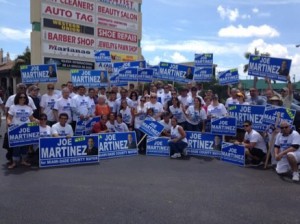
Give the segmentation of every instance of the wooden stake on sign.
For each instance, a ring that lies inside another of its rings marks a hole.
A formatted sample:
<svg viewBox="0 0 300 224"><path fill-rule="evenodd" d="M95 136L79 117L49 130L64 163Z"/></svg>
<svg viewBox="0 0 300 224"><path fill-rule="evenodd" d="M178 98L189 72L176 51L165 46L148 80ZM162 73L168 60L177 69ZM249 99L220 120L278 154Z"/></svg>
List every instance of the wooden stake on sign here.
<svg viewBox="0 0 300 224"><path fill-rule="evenodd" d="M268 162L270 158L271 151L274 147L275 143L276 138L275 140L277 126L279 125L280 119L280 112L278 112L277 115L275 123L275 128L273 132L272 131L271 141L269 143L269 147L268 149L266 158L265 163L264 169L266 169L268 164Z"/></svg>
<svg viewBox="0 0 300 224"><path fill-rule="evenodd" d="M146 133L139 142L138 141L137 148L141 143L147 136Z"/></svg>

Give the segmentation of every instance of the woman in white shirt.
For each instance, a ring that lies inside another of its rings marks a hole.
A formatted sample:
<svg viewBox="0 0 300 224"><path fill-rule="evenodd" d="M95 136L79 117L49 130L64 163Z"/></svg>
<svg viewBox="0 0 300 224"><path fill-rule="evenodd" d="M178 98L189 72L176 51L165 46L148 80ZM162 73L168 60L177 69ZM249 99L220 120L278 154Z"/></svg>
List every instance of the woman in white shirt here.
<svg viewBox="0 0 300 224"><path fill-rule="evenodd" d="M188 145L186 137L186 133L183 128L179 125L178 126L177 120L174 116L171 120L171 126L172 124L171 131L171 139L169 140L169 144L170 148L171 158L180 158L182 153L184 153L185 149Z"/></svg>
<svg viewBox="0 0 300 224"><path fill-rule="evenodd" d="M202 129L202 132L204 132L205 122L206 118L207 118L205 110L201 107L201 99L197 97L195 97L194 100L194 105L190 105L185 112L187 119L188 124L187 129L189 131L195 131L200 132Z"/></svg>
<svg viewBox="0 0 300 224"><path fill-rule="evenodd" d="M173 97L175 98L172 98L172 104L169 108L169 110L172 116L175 117L179 125L180 125L185 129L187 128L187 124L186 119L184 112L184 108L181 104L178 98L177 97Z"/></svg>

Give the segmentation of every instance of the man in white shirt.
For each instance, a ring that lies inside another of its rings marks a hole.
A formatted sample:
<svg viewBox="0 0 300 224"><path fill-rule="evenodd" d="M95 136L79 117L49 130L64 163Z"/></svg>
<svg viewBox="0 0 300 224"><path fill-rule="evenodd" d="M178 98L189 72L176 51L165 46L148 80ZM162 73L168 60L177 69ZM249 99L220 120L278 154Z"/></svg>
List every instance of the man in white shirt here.
<svg viewBox="0 0 300 224"><path fill-rule="evenodd" d="M192 105L193 101L192 97L190 96L188 96L188 90L187 88L183 88L180 92L180 96L179 94L178 98L180 102L184 107L186 110L188 107L188 106Z"/></svg>
<svg viewBox="0 0 300 224"><path fill-rule="evenodd" d="M236 88L232 88L230 92L230 96L231 97L227 98L225 105L226 108L228 108L229 104L239 104L239 102L237 98L237 90Z"/></svg>
<svg viewBox="0 0 300 224"><path fill-rule="evenodd" d="M54 117L55 115L55 120L58 121L59 115L62 113L67 113L68 117L68 123L71 123L72 121L72 114L71 107L72 101L70 97L69 96L70 92L68 88L66 87L62 89L62 97L61 97L56 101L55 102L53 109Z"/></svg>
<svg viewBox="0 0 300 224"><path fill-rule="evenodd" d="M51 133L53 137L72 137L74 133L72 127L67 122L68 118L68 114L65 113L61 113L59 116L59 122L58 122L51 127Z"/></svg>
<svg viewBox="0 0 300 224"><path fill-rule="evenodd" d="M48 90L46 94L42 95L40 103L41 111L41 113L45 113L47 116L47 124L51 126L55 123L56 123L55 117L53 113L53 109L54 107L55 101L57 101L59 97L54 92L54 86L52 83L48 83L50 84L47 84L47 90Z"/></svg>

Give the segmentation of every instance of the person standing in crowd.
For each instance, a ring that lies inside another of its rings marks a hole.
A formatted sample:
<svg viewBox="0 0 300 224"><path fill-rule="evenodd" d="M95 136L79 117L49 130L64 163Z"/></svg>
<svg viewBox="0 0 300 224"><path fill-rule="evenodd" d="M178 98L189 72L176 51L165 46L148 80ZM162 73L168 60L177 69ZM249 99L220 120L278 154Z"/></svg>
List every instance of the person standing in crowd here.
<svg viewBox="0 0 300 224"><path fill-rule="evenodd" d="M137 91L133 90L134 91L131 91L129 98L131 99L132 103L131 107L134 108L136 108L137 107L139 103L138 99L138 95Z"/></svg>
<svg viewBox="0 0 300 224"><path fill-rule="evenodd" d="M123 121L122 115L120 114L118 114L115 122L115 128L116 132L128 132L129 130L127 126Z"/></svg>
<svg viewBox="0 0 300 224"><path fill-rule="evenodd" d="M123 122L127 125L128 129L132 131L133 129L133 120L134 122L132 114L133 112L131 108L127 105L127 101L122 99L121 104L120 112L119 112L122 116Z"/></svg>
<svg viewBox="0 0 300 224"><path fill-rule="evenodd" d="M276 172L279 174L283 174L288 172L291 171L293 172L292 180L298 182L299 182L298 162L299 164L300 162L300 149L299 151L300 143L300 136L298 132L294 130L291 129L291 125L288 122L284 121L280 124L281 133L277 135L274 148L275 148L275 157L277 161Z"/></svg>
<svg viewBox="0 0 300 224"><path fill-rule="evenodd" d="M219 98L217 94L216 94L212 96L212 103L208 106L207 110L207 114L208 118L212 118L217 117L217 118L227 116L227 111L225 107L222 103L219 103Z"/></svg>
<svg viewBox="0 0 300 224"><path fill-rule="evenodd" d="M228 84L228 90L227 90L229 94L230 97L228 98L227 99L225 103L225 107L228 108L229 104L238 104L239 100L238 102L237 96L238 90L236 88L232 88L230 91L230 87Z"/></svg>
<svg viewBox="0 0 300 224"><path fill-rule="evenodd" d="M293 99L293 89L292 84L290 80L290 76L287 76L287 80L288 82L287 87L285 87L281 90L281 94L283 103L283 107L287 108L291 108L291 106Z"/></svg>
<svg viewBox="0 0 300 224"><path fill-rule="evenodd" d="M188 96L188 90L187 88L183 88L180 92L180 96L179 94L178 98L180 102L182 106L183 105L186 110L188 107L188 106L192 105L193 102L191 101L193 101L191 96Z"/></svg>
<svg viewBox="0 0 300 224"><path fill-rule="evenodd" d="M117 99L121 98L121 94L119 92L119 88L116 86L112 86L112 87L111 91L115 93L116 95L116 99Z"/></svg>
<svg viewBox="0 0 300 224"><path fill-rule="evenodd" d="M67 137L69 138L73 136L74 134L73 130L71 125L67 123L67 122L69 118L67 113L60 113L59 116L59 121L52 126L51 129L51 135L54 137Z"/></svg>
<svg viewBox="0 0 300 224"><path fill-rule="evenodd" d="M109 105L105 102L105 98L103 96L99 96L98 98L98 102L95 107L95 114L96 116L109 115L111 111Z"/></svg>
<svg viewBox="0 0 300 224"><path fill-rule="evenodd" d="M169 141L169 145L172 159L180 158L185 149L188 145L186 137L186 134L184 130L181 126L177 124L177 120L174 116L171 120L172 127L171 128L171 136Z"/></svg>
<svg viewBox="0 0 300 224"><path fill-rule="evenodd" d="M170 113L166 111L164 113L163 111L162 118L164 118L160 121L160 125L161 123L164 127L163 132L162 130L161 136L163 136L170 137L171 133L171 128L172 126L170 117Z"/></svg>
<svg viewBox="0 0 300 224"><path fill-rule="evenodd" d="M247 102L251 105L266 105L266 102L264 98L258 95L258 90L255 88L250 88L250 98L246 99L246 103Z"/></svg>
<svg viewBox="0 0 300 224"><path fill-rule="evenodd" d="M117 110L116 97L116 93L114 91L110 91L112 92L109 92L108 100L107 101L107 105L108 105L110 109L110 113L111 112L115 114L117 114Z"/></svg>
<svg viewBox="0 0 300 224"><path fill-rule="evenodd" d="M106 88L102 86L102 87L99 88L98 97L102 96L103 98L104 96L105 102L107 100L106 89Z"/></svg>
<svg viewBox="0 0 300 224"><path fill-rule="evenodd" d="M128 91L125 89L121 89L121 92L120 90L121 97L116 100L116 103L117 113L119 113L121 108L121 103L124 99L125 100L127 101L127 105L131 108L132 106L132 100L126 96L128 96Z"/></svg>
<svg viewBox="0 0 300 224"><path fill-rule="evenodd" d="M56 101L58 100L58 95L54 94L54 85L52 84L47 84L47 93L43 94L41 98L40 106L41 110L41 113L45 113L47 116L47 124L50 126L57 122L56 121L53 111L54 106Z"/></svg>
<svg viewBox="0 0 300 224"><path fill-rule="evenodd" d="M76 95L75 90L75 89L72 82L70 81L67 82L67 87L69 90L69 97L72 98Z"/></svg>
<svg viewBox="0 0 300 224"><path fill-rule="evenodd" d="M115 127L115 121L116 121L115 117L115 113L110 113L108 119L107 123L106 121L106 127L107 125L108 132L116 132Z"/></svg>
<svg viewBox="0 0 300 224"><path fill-rule="evenodd" d="M170 112L173 117L175 117L179 125L180 125L185 129L187 128L187 124L186 117L184 113L185 108L184 107L180 102L178 98L176 97L174 98L172 98L172 103L174 104L170 106L169 109Z"/></svg>
<svg viewBox="0 0 300 224"><path fill-rule="evenodd" d="M194 103L195 98L196 98L200 99L201 105L205 105L205 103L202 97L197 94L198 91L196 87L192 86L194 87L191 87L191 93L190 95L192 99L192 103L191 105L195 104Z"/></svg>
<svg viewBox="0 0 300 224"><path fill-rule="evenodd" d="M28 89L28 94L32 99L34 103L36 108L38 109L34 110L33 114L34 118L38 119L40 116L40 98L38 97L39 93L39 89L40 90L36 85L31 85Z"/></svg>
<svg viewBox="0 0 300 224"><path fill-rule="evenodd" d="M185 113L187 120L188 125L186 130L200 132L200 131L204 132L205 125L205 121L207 118L206 112L205 111L202 107L200 98L196 97L195 97L194 101L194 105L189 106L185 112Z"/></svg>
<svg viewBox="0 0 300 224"><path fill-rule="evenodd" d="M161 94L159 95L157 95L161 98L161 102L164 108L166 107L167 103L167 102L171 100L171 92L169 91L169 87L166 83L166 85L164 85L164 88Z"/></svg>
<svg viewBox="0 0 300 224"><path fill-rule="evenodd" d="M16 125L20 125L26 123L30 122L28 121L35 122L39 122L39 120L35 119L33 116L33 112L32 107L28 106L29 102L29 100L26 94L24 93L20 93L20 92L15 95L13 104L9 109L6 122L8 127L9 126ZM21 165L27 166L31 166L31 164L27 162L27 156L28 146L21 146L17 147L13 147L13 158L12 162L8 167L8 169L12 169L16 167L17 166L17 162L21 159Z"/></svg>
<svg viewBox="0 0 300 224"><path fill-rule="evenodd" d="M265 158L267 151L266 144L264 140L260 134L257 131L252 128L252 122L248 120L246 120L243 125L245 132L244 141L241 143L236 141L235 144L240 144L244 145L245 149L245 153L247 157L247 159L250 159L251 164L255 165L259 165L262 163Z"/></svg>
<svg viewBox="0 0 300 224"><path fill-rule="evenodd" d="M245 97L243 93L239 92L236 94L237 96L238 103L236 104L243 105L249 105L249 102L245 102Z"/></svg>
<svg viewBox="0 0 300 224"><path fill-rule="evenodd" d="M95 106L96 108L95 104L95 100L94 102L95 96L95 89L93 88L89 88L88 91L88 97L87 95L88 104L90 105L90 109L89 113L90 117L94 117L95 115L95 109L96 111Z"/></svg>
<svg viewBox="0 0 300 224"><path fill-rule="evenodd" d="M53 113L56 121L59 121L59 116L61 113L65 113L68 115L68 119L67 123L71 124L72 122L72 113L71 108L72 100L69 96L70 92L69 88L66 87L62 89L62 97L61 97L56 101L55 101L53 109Z"/></svg>
<svg viewBox="0 0 300 224"><path fill-rule="evenodd" d="M164 107L164 110L170 112L169 108L173 105L173 100L175 97L176 99L178 95L177 94L176 90L172 90L171 93L171 98L166 104Z"/></svg>
<svg viewBox="0 0 300 224"><path fill-rule="evenodd" d="M92 133L105 133L109 132L108 128L106 124L108 119L107 120L107 115L101 115L100 121L94 124L94 125L92 129Z"/></svg>
<svg viewBox="0 0 300 224"><path fill-rule="evenodd" d="M203 106L204 111L205 109L206 115L207 113L208 106L212 103L212 101L211 97L205 96L204 99L205 104Z"/></svg>
<svg viewBox="0 0 300 224"><path fill-rule="evenodd" d="M150 102L147 102L145 105L145 106L147 109L152 108L154 112L154 116L153 116L157 121L161 120L161 115L163 111L163 107L161 103L157 102L157 94L155 93L151 93L150 96Z"/></svg>
<svg viewBox="0 0 300 224"><path fill-rule="evenodd" d="M14 103L14 99L16 95L16 94L13 95L11 95L7 100L5 106L5 110L6 116L9 109ZM18 88L16 90L17 94L19 93L22 93L26 94L26 92L27 88L25 84L22 83L18 83L16 87ZM37 109L31 97L28 97L29 103L28 101L28 106L30 106L34 112Z"/></svg>
<svg viewBox="0 0 300 224"><path fill-rule="evenodd" d="M145 106L145 98L141 96L139 105L135 108L133 108L134 120L134 128L136 133L137 141L138 142L143 138L144 134L144 133L139 130L140 127L144 121L146 117L147 109ZM139 146L139 152L141 153L145 152L146 147L141 144Z"/></svg>
<svg viewBox="0 0 300 224"><path fill-rule="evenodd" d="M78 94L72 98L72 102L71 106L73 118L72 126L73 130L75 130L76 124L79 120L84 120L89 118L90 117L89 113L91 106L88 102L88 100L86 96L85 97L86 89L84 86L79 86L77 87L78 91Z"/></svg>

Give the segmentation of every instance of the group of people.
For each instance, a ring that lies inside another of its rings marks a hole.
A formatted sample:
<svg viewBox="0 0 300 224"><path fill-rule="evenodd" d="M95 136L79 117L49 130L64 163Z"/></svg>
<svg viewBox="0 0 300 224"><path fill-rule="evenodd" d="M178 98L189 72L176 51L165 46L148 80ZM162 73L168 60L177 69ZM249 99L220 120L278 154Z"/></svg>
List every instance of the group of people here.
<svg viewBox="0 0 300 224"><path fill-rule="evenodd" d="M71 81L62 86L59 92L52 83L47 84L47 92L41 96L39 92L39 86L33 85L28 87L21 83L17 85L17 93L9 97L5 105L7 116L7 125L17 125L31 121L39 122L41 136L73 136L78 121L100 115L100 121L95 124L92 129L92 133L124 132L135 131L137 138L140 153L145 153L146 147L144 135L139 129L145 119L152 119L161 123L165 127L161 135L170 138L169 144L171 152L171 158L179 158L184 155L187 146L186 131L208 132L210 118L228 116L227 107L232 104L251 105L263 105L270 104L279 106L290 107L292 99L292 89L289 77L287 87L282 90L281 95L274 92L268 79L269 87L265 92L265 96L261 96L255 86L251 88L249 96L242 89L228 87L228 97L223 105L220 101L219 96L211 90L204 91L201 87L189 83L178 91L173 85L160 82L150 84L150 88L141 92L131 84L129 89L113 86L109 91L104 86L98 89L81 86L74 87ZM251 128L251 121L245 121L244 126L245 135L243 141L235 143L244 145L247 150L246 154L253 164L257 164L264 160L267 151L266 143L260 134ZM272 157L274 161L280 161L286 158L290 167L295 168L294 163L300 162L300 156L292 150L297 151L300 143L296 142L295 138L286 144L294 147L284 154L285 147L278 139L283 131L277 133L275 149ZM21 157L21 164L27 166L31 165L26 161L27 147L14 147L12 161L7 168L12 169L16 167L18 161ZM280 173L282 169L278 165L276 170ZM288 131L296 135L289 127ZM296 175L292 178L297 179Z"/></svg>

